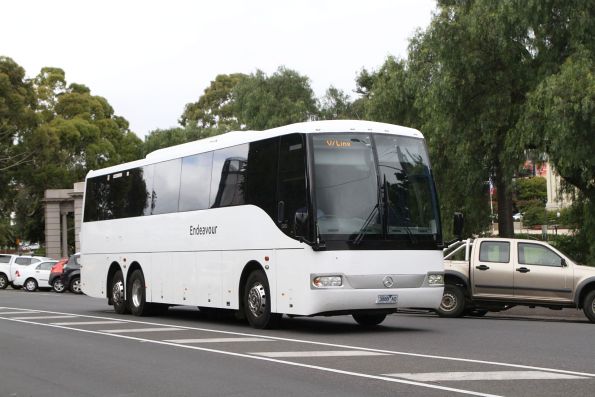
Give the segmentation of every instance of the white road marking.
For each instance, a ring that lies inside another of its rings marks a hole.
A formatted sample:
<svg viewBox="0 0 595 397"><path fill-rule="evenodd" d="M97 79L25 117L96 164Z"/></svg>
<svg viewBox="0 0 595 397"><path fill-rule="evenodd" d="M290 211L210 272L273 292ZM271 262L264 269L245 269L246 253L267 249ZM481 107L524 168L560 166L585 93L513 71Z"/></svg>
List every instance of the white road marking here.
<svg viewBox="0 0 595 397"><path fill-rule="evenodd" d="M48 316L35 316L15 317L10 317L10 319L19 320L32 320L51 319L68 318L72 318L77 317L74 315L52 315Z"/></svg>
<svg viewBox="0 0 595 397"><path fill-rule="evenodd" d="M123 321L113 320L107 320L103 321L89 321L67 322L62 322L50 323L53 325L69 326L74 325L95 325L116 324L121 324L125 323Z"/></svg>
<svg viewBox="0 0 595 397"><path fill-rule="evenodd" d="M312 357L338 357L361 356L385 356L389 354L383 353L372 352L366 351L348 350L348 351L343 350L341 351L298 351L276 352L259 352L247 353L250 354L267 357L280 358L289 358Z"/></svg>
<svg viewBox="0 0 595 397"><path fill-rule="evenodd" d="M5 315L22 314L29 314L38 313L38 311L32 311L34 310L29 311L27 310L24 310L20 311L16 311L4 312L0 312L0 315Z"/></svg>
<svg viewBox="0 0 595 397"><path fill-rule="evenodd" d="M540 371L490 371L486 372L445 372L423 373L403 373L385 374L385 376L395 377L424 382L452 381L505 380L536 380L559 379L589 379L588 377L564 374Z"/></svg>
<svg viewBox="0 0 595 397"><path fill-rule="evenodd" d="M147 332L156 332L177 331L181 331L184 329L178 328L172 328L174 327L168 328L163 327L159 328L147 328L125 329L111 329L99 330L96 332L104 333L117 334L124 333Z"/></svg>
<svg viewBox="0 0 595 397"><path fill-rule="evenodd" d="M177 343L183 344L200 343L217 343L240 342L253 342L270 341L274 340L266 338L250 337L232 338L226 337L228 338L211 338L189 339L184 339L164 340L164 342Z"/></svg>

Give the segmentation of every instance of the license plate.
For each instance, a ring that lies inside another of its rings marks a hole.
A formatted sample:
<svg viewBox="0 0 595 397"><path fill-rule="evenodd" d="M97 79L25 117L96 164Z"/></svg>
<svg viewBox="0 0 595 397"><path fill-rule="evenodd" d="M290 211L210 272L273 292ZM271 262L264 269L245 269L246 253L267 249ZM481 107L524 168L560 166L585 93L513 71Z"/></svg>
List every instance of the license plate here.
<svg viewBox="0 0 595 397"><path fill-rule="evenodd" d="M376 303L379 304L395 304L397 303L398 295L378 295L377 298Z"/></svg>

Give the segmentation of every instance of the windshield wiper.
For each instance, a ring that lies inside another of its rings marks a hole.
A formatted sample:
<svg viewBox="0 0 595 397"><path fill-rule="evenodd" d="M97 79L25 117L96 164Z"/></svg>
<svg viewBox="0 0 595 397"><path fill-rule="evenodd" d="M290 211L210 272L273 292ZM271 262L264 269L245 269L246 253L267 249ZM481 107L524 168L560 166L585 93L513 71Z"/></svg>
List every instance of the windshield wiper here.
<svg viewBox="0 0 595 397"><path fill-rule="evenodd" d="M373 208L372 210L366 219L363 225L360 229L357 236L355 237L353 241L353 245L359 245L363 239L365 235L365 232L367 228L370 224L374 217L377 211L380 207L380 205L378 202Z"/></svg>

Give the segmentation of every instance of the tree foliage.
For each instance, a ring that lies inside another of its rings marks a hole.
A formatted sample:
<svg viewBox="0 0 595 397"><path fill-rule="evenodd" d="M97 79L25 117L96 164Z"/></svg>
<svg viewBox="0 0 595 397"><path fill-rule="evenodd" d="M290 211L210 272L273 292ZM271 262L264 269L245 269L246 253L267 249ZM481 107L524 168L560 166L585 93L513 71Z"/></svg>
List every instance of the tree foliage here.
<svg viewBox="0 0 595 397"><path fill-rule="evenodd" d="M261 130L272 128L292 123L306 121L318 113L317 104L307 76L301 75L295 71L281 67L270 77L260 70L240 81L234 90L234 111L242 128L248 129Z"/></svg>

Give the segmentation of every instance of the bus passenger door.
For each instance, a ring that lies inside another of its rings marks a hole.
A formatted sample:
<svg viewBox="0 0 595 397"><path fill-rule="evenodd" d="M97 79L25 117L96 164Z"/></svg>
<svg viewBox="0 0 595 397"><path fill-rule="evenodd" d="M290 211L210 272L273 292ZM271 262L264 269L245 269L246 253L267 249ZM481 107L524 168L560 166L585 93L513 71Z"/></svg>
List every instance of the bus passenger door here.
<svg viewBox="0 0 595 397"><path fill-rule="evenodd" d="M293 238L300 237L304 237L308 238L310 217L308 213L307 188L306 177L306 155L305 142L303 136L299 134L290 134L292 135L282 136L280 141L279 156L277 206L277 216L276 222L279 228L286 234Z"/></svg>

